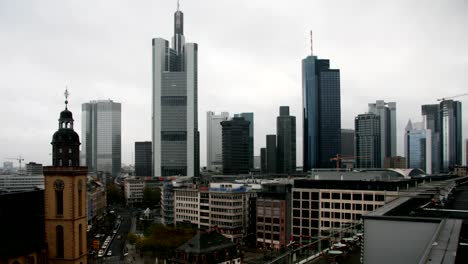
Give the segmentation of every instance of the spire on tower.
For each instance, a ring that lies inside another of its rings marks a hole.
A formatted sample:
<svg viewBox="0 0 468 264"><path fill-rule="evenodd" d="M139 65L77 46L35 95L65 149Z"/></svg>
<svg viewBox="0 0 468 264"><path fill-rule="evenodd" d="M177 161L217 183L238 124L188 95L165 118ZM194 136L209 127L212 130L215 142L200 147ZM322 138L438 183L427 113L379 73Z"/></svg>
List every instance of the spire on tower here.
<svg viewBox="0 0 468 264"><path fill-rule="evenodd" d="M313 56L313 33L311 29L310 34L310 44L311 52L311 56Z"/></svg>
<svg viewBox="0 0 468 264"><path fill-rule="evenodd" d="M179 5L180 7L179 1L180 0L177 0L177 11L179 11Z"/></svg>
<svg viewBox="0 0 468 264"><path fill-rule="evenodd" d="M65 89L64 95L66 100L65 101L66 108L67 110L68 98L70 94L68 91L67 85L66 87L66 91Z"/></svg>

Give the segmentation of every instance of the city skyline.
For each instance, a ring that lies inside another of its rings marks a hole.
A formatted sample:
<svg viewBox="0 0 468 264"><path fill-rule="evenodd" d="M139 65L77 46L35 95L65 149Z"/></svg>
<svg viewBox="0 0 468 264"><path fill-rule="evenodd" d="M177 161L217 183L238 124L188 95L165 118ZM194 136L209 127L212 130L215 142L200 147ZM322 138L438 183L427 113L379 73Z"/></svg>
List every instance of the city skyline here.
<svg viewBox="0 0 468 264"><path fill-rule="evenodd" d="M314 30L314 51L322 57L331 59L333 67L341 70L341 128L353 128L354 116L367 111L367 104L380 99L397 103L397 154L403 156L403 130L408 119L420 120L420 105L438 103L435 99L465 93L468 79L463 73L468 63L466 16L466 3L454 1L450 3L428 2L423 10L416 2L368 3L360 5L348 3L303 3L266 5L263 1L192 3L183 1L181 7L185 14L185 30L190 40L199 43L199 92L200 166L206 166L206 111L251 112L255 114L255 138L254 155L258 155L266 135L275 133L275 116L279 105L290 105L292 113L301 114L301 60L310 49L308 35L309 30ZM172 20L169 16L177 9L175 1L162 3L141 3L128 9L125 2L112 2L113 10L107 8L110 2L100 4L90 11L88 3L27 3L23 6L19 3L0 3L0 29L5 37L0 54L4 59L0 64L4 77L0 82L2 97L4 129L0 132L1 144L0 157L24 156L26 163L32 161L50 165L49 138L56 122L53 114L60 110L61 93L67 84L71 93L69 108L75 115L75 130L81 131L80 105L92 99L111 99L122 103L122 162L132 162L134 141L151 141L151 39L160 36L172 36ZM302 129L297 129L297 165L302 165ZM230 10L230 12L216 12L205 18L201 10ZM467 122L463 122L463 140L467 138ZM246 12L249 19L238 21L237 17ZM467 107L463 107L463 121L468 116ZM455 99L466 104L468 96ZM333 23L323 22L328 14ZM231 34L219 35L221 28ZM354 11L359 10L360 19L356 19ZM260 31L252 29L252 24L257 24ZM298 128L302 127L302 121L298 118ZM30 137L33 127L35 137ZM427 54L431 55L429 64Z"/></svg>

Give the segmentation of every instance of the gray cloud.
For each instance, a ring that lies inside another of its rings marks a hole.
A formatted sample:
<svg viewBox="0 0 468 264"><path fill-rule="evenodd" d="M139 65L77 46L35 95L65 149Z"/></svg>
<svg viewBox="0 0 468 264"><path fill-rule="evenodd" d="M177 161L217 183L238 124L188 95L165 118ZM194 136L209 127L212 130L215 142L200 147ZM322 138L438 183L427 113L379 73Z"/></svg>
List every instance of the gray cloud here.
<svg viewBox="0 0 468 264"><path fill-rule="evenodd" d="M367 103L380 99L397 102L399 153L403 152L403 129L408 119L420 120L420 104L436 103L436 99L466 92L468 80L468 30L467 3L463 1L276 1L181 1L181 8L185 15L185 33L187 41L199 43L199 128L201 135L201 165L206 163L206 111L255 112L255 154L265 143L265 134L275 133L275 122L279 105L290 105L291 111L298 118L298 162L302 164L301 113L301 59L310 53L308 31L314 29L314 51L319 57L331 59L332 67L341 69L342 123L343 128L352 128L355 115L367 111ZM123 162L131 163L134 141L151 140L151 37L171 38L175 1L104 1L0 1L0 100L3 125L0 131L0 157L23 155L27 160L50 164L50 139L57 126L58 113L63 109L63 90L67 84L71 90L70 107L74 114L79 132L81 128L81 104L90 100L109 98L122 103L122 132ZM464 138L468 137L468 123L464 122ZM459 98L464 104L468 97ZM464 120L468 113L464 106Z"/></svg>

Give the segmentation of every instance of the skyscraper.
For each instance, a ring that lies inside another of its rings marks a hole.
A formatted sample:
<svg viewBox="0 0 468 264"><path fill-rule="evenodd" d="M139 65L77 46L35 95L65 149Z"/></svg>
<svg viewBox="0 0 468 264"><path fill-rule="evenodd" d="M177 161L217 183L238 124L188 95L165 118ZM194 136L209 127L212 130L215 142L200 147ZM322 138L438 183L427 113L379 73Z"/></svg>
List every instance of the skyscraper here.
<svg viewBox="0 0 468 264"><path fill-rule="evenodd" d="M376 103L369 103L369 113L372 113L380 117L380 141L381 139L380 148L381 153L380 156L380 163L376 165L379 168L383 167L385 157L391 157L396 156L396 102L389 102L387 103L382 100L377 100Z"/></svg>
<svg viewBox="0 0 468 264"><path fill-rule="evenodd" d="M222 161L223 163L222 155L222 129L221 122L228 120L229 116L229 112L223 112L219 115L217 115L213 112L209 111L207 113L207 169L211 171L222 172Z"/></svg>
<svg viewBox="0 0 468 264"><path fill-rule="evenodd" d="M135 176L152 176L152 142L148 141L144 141L146 142L135 142Z"/></svg>
<svg viewBox="0 0 468 264"><path fill-rule="evenodd" d="M381 133L380 132L380 116L370 113L366 114L362 114L358 115L355 119L355 136L356 144L355 142L356 154L356 168L381 168L383 164L381 166L381 151L380 146L381 142L380 137Z"/></svg>
<svg viewBox="0 0 468 264"><path fill-rule="evenodd" d="M277 165L278 167L277 160L277 140L276 135L266 135L266 167L267 173L277 173Z"/></svg>
<svg viewBox="0 0 468 264"><path fill-rule="evenodd" d="M280 106L280 114L277 118L277 168L279 173L291 173L296 171L296 117L289 114L289 106Z"/></svg>
<svg viewBox="0 0 468 264"><path fill-rule="evenodd" d="M199 143L198 120L198 85L197 73L198 65L198 47L196 43L185 43L185 38L183 34L183 13L178 9L174 15L174 35L172 39L172 47L169 47L169 41L161 38L153 38L152 43L153 55L152 59L153 63L152 124L153 160L153 172L155 176L181 175L192 176L199 176Z"/></svg>
<svg viewBox="0 0 468 264"><path fill-rule="evenodd" d="M238 117L242 117L246 120L250 122L249 131L249 168L252 169L254 168L254 163L253 159L254 155L254 113L250 112L246 112L244 113L236 114L233 116Z"/></svg>
<svg viewBox="0 0 468 264"><path fill-rule="evenodd" d="M425 125L425 129L431 131L431 154L432 152L431 163L432 173L440 173L441 158L440 160L441 153L440 142L440 117L439 104L432 104L430 105L422 105L421 109L422 111L423 121Z"/></svg>
<svg viewBox="0 0 468 264"><path fill-rule="evenodd" d="M464 166L468 166L468 139L465 139L465 161Z"/></svg>
<svg viewBox="0 0 468 264"><path fill-rule="evenodd" d="M88 166L88 171L96 173L100 171L108 173L115 177L119 176L121 165L121 103L116 103L111 100L98 100L82 104L82 148L81 155L82 163Z"/></svg>
<svg viewBox="0 0 468 264"><path fill-rule="evenodd" d="M355 131L352 129L341 129L341 154L345 156L354 156L355 154L355 146L354 148L355 141L354 139L355 135Z"/></svg>
<svg viewBox="0 0 468 264"><path fill-rule="evenodd" d="M312 168L329 168L334 166L329 158L341 153L341 118L340 95L340 71L337 69L330 69L330 65L329 60L320 59L312 54L302 60L302 85L303 107L303 158L304 162L303 167L304 171L308 171Z"/></svg>
<svg viewBox="0 0 468 264"><path fill-rule="evenodd" d="M267 156L266 148L261 148L260 151L261 167L261 173L263 174L267 173L267 168L266 161L267 163L266 158L267 160L266 154Z"/></svg>
<svg viewBox="0 0 468 264"><path fill-rule="evenodd" d="M432 154L431 137L432 135L431 130L424 129L424 123L412 123L410 119L405 129L406 134L405 137L405 154L407 165L406 163L407 168L418 168L424 170L427 174L432 174Z"/></svg>
<svg viewBox="0 0 468 264"><path fill-rule="evenodd" d="M235 117L230 120L221 122L222 128L222 142L223 164L223 174L229 175L230 174L240 174L249 173L249 129L250 123L241 117Z"/></svg>
<svg viewBox="0 0 468 264"><path fill-rule="evenodd" d="M440 104L440 114L441 136L441 171L447 172L453 169L457 165L462 165L462 115L461 102L450 100L443 100Z"/></svg>

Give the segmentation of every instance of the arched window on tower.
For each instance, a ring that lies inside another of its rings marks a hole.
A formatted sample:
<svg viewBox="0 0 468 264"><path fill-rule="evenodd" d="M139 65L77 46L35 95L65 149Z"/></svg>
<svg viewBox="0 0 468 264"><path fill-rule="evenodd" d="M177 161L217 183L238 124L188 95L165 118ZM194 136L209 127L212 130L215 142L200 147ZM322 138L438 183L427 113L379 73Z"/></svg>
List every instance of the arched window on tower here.
<svg viewBox="0 0 468 264"><path fill-rule="evenodd" d="M55 193L56 207L56 215L59 217L63 216L63 196L64 182L61 180L59 179L54 182Z"/></svg>
<svg viewBox="0 0 468 264"><path fill-rule="evenodd" d="M83 196L82 194L83 184L81 180L79 180L78 183L78 209L79 213L78 211L79 216L81 216L83 215L82 200Z"/></svg>
<svg viewBox="0 0 468 264"><path fill-rule="evenodd" d="M82 255L83 253L83 246L82 231L82 224L79 224L79 235L78 233L79 239L79 255Z"/></svg>
<svg viewBox="0 0 468 264"><path fill-rule="evenodd" d="M57 225L56 228L56 253L58 258L63 258L64 256L64 233L63 228L61 225Z"/></svg>

